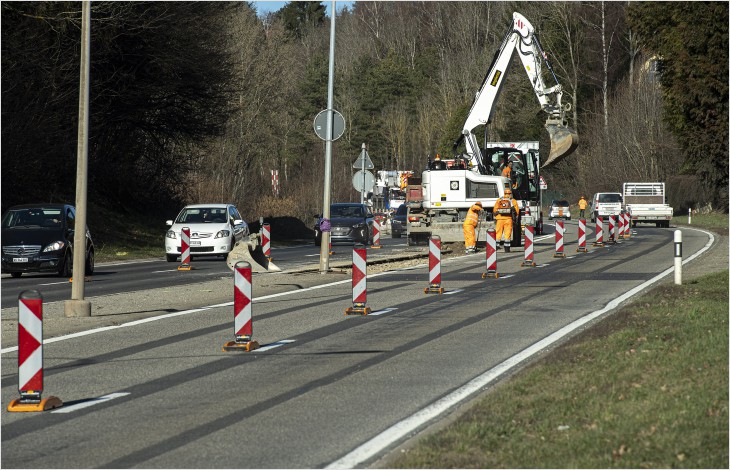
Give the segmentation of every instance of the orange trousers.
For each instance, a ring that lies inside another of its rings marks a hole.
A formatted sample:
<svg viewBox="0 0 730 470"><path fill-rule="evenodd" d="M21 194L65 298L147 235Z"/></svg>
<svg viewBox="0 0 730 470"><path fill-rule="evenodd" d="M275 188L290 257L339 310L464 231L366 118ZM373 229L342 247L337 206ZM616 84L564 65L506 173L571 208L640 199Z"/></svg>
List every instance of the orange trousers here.
<svg viewBox="0 0 730 470"><path fill-rule="evenodd" d="M512 234L513 230L513 223L512 218L497 218L496 223L496 232L495 236L497 241L503 241L501 240L511 241Z"/></svg>
<svg viewBox="0 0 730 470"><path fill-rule="evenodd" d="M470 224L464 224L463 229L465 241L465 247L475 247L476 243L475 236L475 226Z"/></svg>

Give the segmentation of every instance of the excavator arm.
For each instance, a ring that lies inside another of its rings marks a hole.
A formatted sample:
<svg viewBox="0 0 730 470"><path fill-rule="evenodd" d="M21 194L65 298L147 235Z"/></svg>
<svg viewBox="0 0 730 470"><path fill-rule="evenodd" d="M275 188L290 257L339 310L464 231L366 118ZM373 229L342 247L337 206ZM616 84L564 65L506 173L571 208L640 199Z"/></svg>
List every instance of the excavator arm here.
<svg viewBox="0 0 730 470"><path fill-rule="evenodd" d="M484 167L476 138L472 132L477 126L486 124L491 121L495 103L499 96L505 75L515 50L518 54L542 109L549 115L544 125L550 136L551 148L549 157L542 167L552 165L575 150L578 143L578 135L567 126L566 112L570 110L569 104L562 104L562 88L546 59L532 25L520 14L516 12L513 15L513 25L504 37L479 91L475 98L465 122L462 134L455 144L465 141L466 152L471 158L472 166L478 167L481 174ZM548 88L543 81L542 68L544 62L557 84Z"/></svg>

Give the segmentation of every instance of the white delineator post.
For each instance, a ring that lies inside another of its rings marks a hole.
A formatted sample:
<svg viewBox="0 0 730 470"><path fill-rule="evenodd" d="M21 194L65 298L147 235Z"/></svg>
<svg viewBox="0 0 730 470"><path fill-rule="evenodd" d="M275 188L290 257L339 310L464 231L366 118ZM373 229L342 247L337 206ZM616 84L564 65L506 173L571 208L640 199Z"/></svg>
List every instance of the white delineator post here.
<svg viewBox="0 0 730 470"><path fill-rule="evenodd" d="M565 258L564 247L564 220L556 220L556 224L555 239L555 252L553 256L555 258L560 257Z"/></svg>
<svg viewBox="0 0 730 470"><path fill-rule="evenodd" d="M487 272L482 274L482 279L489 277L498 278L497 267L496 230L492 228L487 230L486 243L486 258Z"/></svg>
<svg viewBox="0 0 730 470"><path fill-rule="evenodd" d="M423 290L425 294L434 293L443 294L444 290L441 284L441 241L440 236L432 236L429 240L429 286Z"/></svg>
<svg viewBox="0 0 730 470"><path fill-rule="evenodd" d="M533 245L534 235L534 226L530 225L525 225L525 237L524 260L521 264L522 267L536 267L536 263L534 261Z"/></svg>
<svg viewBox="0 0 730 470"><path fill-rule="evenodd" d="M361 245L356 245L353 250L352 285L352 298L353 306L346 309L344 314L349 315L353 314L366 315L372 312L366 304L367 300L367 252L365 246Z"/></svg>
<svg viewBox="0 0 730 470"><path fill-rule="evenodd" d="M243 261L238 261L234 268L234 334L235 340L226 343L223 347L223 351L251 351L261 347L257 341L252 340L252 271L250 263Z"/></svg>
<svg viewBox="0 0 730 470"><path fill-rule="evenodd" d="M674 277L674 281L676 285L682 285L682 233L679 229L674 232L674 266L675 270Z"/></svg>
<svg viewBox="0 0 730 470"><path fill-rule="evenodd" d="M603 240L602 217L596 217L596 224L595 241L593 245L593 246L597 246L601 247L605 246Z"/></svg>
<svg viewBox="0 0 730 470"><path fill-rule="evenodd" d="M43 335L42 330L43 304L41 292L35 290L25 290L19 295L18 302L18 386L21 398L10 401L7 410L11 412L26 412L43 411L62 406L62 401L56 397L49 397L42 400L43 382Z"/></svg>
<svg viewBox="0 0 730 470"><path fill-rule="evenodd" d="M191 270L190 260L191 256L190 251L190 229L187 227L183 227L181 230L181 263L178 267L178 270L183 271L187 271Z"/></svg>
<svg viewBox="0 0 730 470"><path fill-rule="evenodd" d="M262 225L262 247L264 255L268 261L272 261L270 254L271 243L270 242L270 224L267 223Z"/></svg>
<svg viewBox="0 0 730 470"><path fill-rule="evenodd" d="M379 217L375 217L373 223L373 243L371 247L371 248L378 249L383 248L380 244L380 226ZM367 226L366 229L367 231Z"/></svg>
<svg viewBox="0 0 730 470"><path fill-rule="evenodd" d="M586 219L580 218L578 221L578 247L576 251L584 253L587 252L586 245Z"/></svg>
<svg viewBox="0 0 730 470"><path fill-rule="evenodd" d="M692 214L692 210L690 207L688 210L688 225L691 225Z"/></svg>

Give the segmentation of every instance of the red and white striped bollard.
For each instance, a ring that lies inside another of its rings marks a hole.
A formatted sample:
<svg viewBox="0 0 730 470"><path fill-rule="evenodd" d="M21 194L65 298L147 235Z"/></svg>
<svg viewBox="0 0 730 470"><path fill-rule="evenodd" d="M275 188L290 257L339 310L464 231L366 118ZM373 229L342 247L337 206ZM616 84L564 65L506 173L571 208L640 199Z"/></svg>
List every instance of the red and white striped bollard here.
<svg viewBox="0 0 730 470"><path fill-rule="evenodd" d="M602 221L603 223L602 217L596 217L596 226L595 241L593 245L593 246L597 246L601 247L605 246L603 240L603 234Z"/></svg>
<svg viewBox="0 0 730 470"><path fill-rule="evenodd" d="M579 218L578 223L578 247L576 251L578 252L587 253L586 244L586 219L582 218Z"/></svg>
<svg viewBox="0 0 730 470"><path fill-rule="evenodd" d="M424 289L424 293L434 293L443 294L444 289L441 285L441 240L440 236L432 236L429 240L429 287Z"/></svg>
<svg viewBox="0 0 730 470"><path fill-rule="evenodd" d="M608 218L608 238L607 242L613 244L616 242L615 235L615 216L613 215L609 215Z"/></svg>
<svg viewBox="0 0 730 470"><path fill-rule="evenodd" d="M556 224L555 239L555 252L553 256L555 258L562 257L560 258L565 258L564 247L564 235L565 229L563 220L556 220Z"/></svg>
<svg viewBox="0 0 730 470"><path fill-rule="evenodd" d="M370 248L377 249L383 248L380 244L380 221L379 217L375 217L373 223L373 243ZM367 225L366 228L367 231Z"/></svg>
<svg viewBox="0 0 730 470"><path fill-rule="evenodd" d="M54 396L42 399L43 383L43 328L42 324L43 310L43 302L41 293L36 290L27 290L20 293L18 300L18 387L21 398L12 400L7 409L11 412L30 412L43 411L59 407L63 405L62 401Z"/></svg>
<svg viewBox="0 0 730 470"><path fill-rule="evenodd" d="M261 347L257 341L252 340L252 271L250 263L243 261L238 261L234 268L234 334L235 340L225 343L222 349L224 352L229 351L251 351Z"/></svg>
<svg viewBox="0 0 730 470"><path fill-rule="evenodd" d="M530 225L525 225L525 237L524 260L521 264L522 267L536 267L536 263L534 261L533 243L534 237L534 226Z"/></svg>
<svg viewBox="0 0 730 470"><path fill-rule="evenodd" d="M190 259L191 261L190 238L190 229L187 227L183 227L181 230L181 264L176 268L180 271L187 271L191 270Z"/></svg>
<svg viewBox="0 0 730 470"><path fill-rule="evenodd" d="M496 229L491 228L487 229L486 244L486 258L487 272L482 274L482 280L488 277L497 278L499 277L497 271L497 261L496 238Z"/></svg>
<svg viewBox="0 0 730 470"><path fill-rule="evenodd" d="M268 261L272 261L270 254L271 243L270 242L270 224L266 223L262 225L262 247L264 255Z"/></svg>
<svg viewBox="0 0 730 470"><path fill-rule="evenodd" d="M344 314L349 315L353 314L366 315L372 312L367 305L367 251L365 246L361 245L356 245L353 250L352 285L352 298L353 306L346 309Z"/></svg>

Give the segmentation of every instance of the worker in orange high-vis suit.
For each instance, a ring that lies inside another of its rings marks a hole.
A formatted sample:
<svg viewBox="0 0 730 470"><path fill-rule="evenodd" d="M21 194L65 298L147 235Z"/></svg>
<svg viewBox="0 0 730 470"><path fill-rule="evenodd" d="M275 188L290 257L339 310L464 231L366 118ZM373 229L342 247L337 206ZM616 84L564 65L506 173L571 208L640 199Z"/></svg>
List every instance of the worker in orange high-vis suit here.
<svg viewBox="0 0 730 470"><path fill-rule="evenodd" d="M475 230L479 221L479 214L483 209L481 202L477 202L470 207L463 223L463 229L465 240L466 253L472 253L476 252L476 243Z"/></svg>
<svg viewBox="0 0 730 470"><path fill-rule="evenodd" d="M519 213L519 206L516 200L512 198L512 190L506 187L503 197L497 200L493 210L496 221L496 240L499 240L499 246L496 248L504 247L505 252L510 252L511 246L511 241L513 230L513 218L516 218Z"/></svg>

